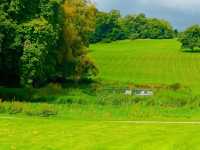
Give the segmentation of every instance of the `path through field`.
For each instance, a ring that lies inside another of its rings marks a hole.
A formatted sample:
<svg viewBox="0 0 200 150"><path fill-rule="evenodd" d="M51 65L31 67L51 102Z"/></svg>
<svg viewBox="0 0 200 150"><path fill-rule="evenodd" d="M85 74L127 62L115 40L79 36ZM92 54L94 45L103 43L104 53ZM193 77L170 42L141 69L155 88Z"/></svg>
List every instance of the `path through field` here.
<svg viewBox="0 0 200 150"><path fill-rule="evenodd" d="M159 120L155 121L151 121L143 120L145 121L140 120L134 121L126 121L122 120L124 121L102 121L100 122L109 123L120 123L118 124L122 123L123 125L123 123L138 124L153 124L157 125L162 124L171 125L169 124L176 125L188 125L186 124L191 125L200 125L200 121L157 121ZM20 117L4 116L0 116L0 119L8 119L12 120L21 119L23 120L25 118Z"/></svg>

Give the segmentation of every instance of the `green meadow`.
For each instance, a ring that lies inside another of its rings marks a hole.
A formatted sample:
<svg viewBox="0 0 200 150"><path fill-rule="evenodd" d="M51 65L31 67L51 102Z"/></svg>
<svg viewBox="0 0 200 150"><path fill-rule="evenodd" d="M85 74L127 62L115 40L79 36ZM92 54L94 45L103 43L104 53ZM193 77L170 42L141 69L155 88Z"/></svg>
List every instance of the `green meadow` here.
<svg viewBox="0 0 200 150"><path fill-rule="evenodd" d="M192 7L200 4L196 2L186 2L179 0L169 3L177 5L169 5L163 1L162 6L155 0L151 2L141 2L132 0L130 7L123 1L122 8L125 10L120 9L121 1L113 3L108 0L0 0L0 136L0 150L200 150L200 25L193 25L195 21L194 10L190 11ZM175 18L171 17L172 24L167 20L166 15L169 8L169 15L174 14ZM176 13L175 8L179 6L181 8ZM123 13L133 11L130 15ZM161 16L157 19L151 15ZM107 9L103 11L104 4ZM160 8L164 10L163 14ZM118 10L112 8L120 8Z"/></svg>
<svg viewBox="0 0 200 150"><path fill-rule="evenodd" d="M157 149L162 150L199 150L200 124L177 123L169 124L163 122L182 122L200 121L200 99L199 95L200 71L200 53L182 52L180 44L175 38L171 40L130 40L118 41L110 43L99 43L90 46L90 54L94 59L100 70L100 74L92 83L80 85L62 85L58 83L52 83L42 88L27 90L29 89L11 88L0 87L0 96L4 98L0 100L0 149L5 150L92 150L153 150ZM114 93L103 89L111 86L118 87L125 87L135 85L161 85L161 88L155 90L155 95L150 97L127 96L122 93ZM126 121L157 121L163 123L150 124L152 123L135 123ZM10 102L4 102L4 100L10 100ZM12 100L18 101L22 102L12 102Z"/></svg>
<svg viewBox="0 0 200 150"><path fill-rule="evenodd" d="M135 41L128 40L120 41L109 43L101 43L90 46L92 56L95 60L97 64L101 71L99 76L102 80L123 82L124 83L147 84L168 84L179 83L183 85L191 88L194 92L199 92L200 78L199 73L200 75L200 53L190 52L183 52L181 49L181 44L175 39L171 39L167 40L133 40Z"/></svg>
<svg viewBox="0 0 200 150"><path fill-rule="evenodd" d="M200 140L199 138L200 134L200 130L199 125L195 125L175 124L171 125L163 124L140 124L117 122L91 121L73 121L58 119L48 119L24 117L14 118L8 118L0 119L0 144L1 150L69 150L137 150L153 150L157 149L162 150L199 150L199 144Z"/></svg>

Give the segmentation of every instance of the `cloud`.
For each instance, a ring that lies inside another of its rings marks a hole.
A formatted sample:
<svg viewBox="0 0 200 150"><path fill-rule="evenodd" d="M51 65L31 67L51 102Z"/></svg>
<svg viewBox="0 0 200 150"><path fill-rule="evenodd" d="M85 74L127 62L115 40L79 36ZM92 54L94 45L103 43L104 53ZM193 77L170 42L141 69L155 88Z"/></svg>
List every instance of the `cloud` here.
<svg viewBox="0 0 200 150"><path fill-rule="evenodd" d="M200 24L200 0L93 0L96 4L99 9L101 10L108 11L112 9L117 9L121 10L122 14L137 13L143 12L144 13L148 16L162 18L169 20L176 28L182 29L193 24Z"/></svg>
<svg viewBox="0 0 200 150"><path fill-rule="evenodd" d="M199 10L200 5L200 1L198 0L150 0L152 1L148 0L138 0L138 2L142 5L146 6L150 6L161 7L171 9L176 9L178 11L190 11L190 13L196 12L200 12L200 8Z"/></svg>

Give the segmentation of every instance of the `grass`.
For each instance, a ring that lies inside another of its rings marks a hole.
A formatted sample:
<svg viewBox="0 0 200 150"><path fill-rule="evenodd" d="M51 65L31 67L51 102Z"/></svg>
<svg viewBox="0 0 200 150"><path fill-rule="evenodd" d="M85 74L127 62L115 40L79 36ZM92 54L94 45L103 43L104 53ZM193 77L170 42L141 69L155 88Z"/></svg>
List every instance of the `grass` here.
<svg viewBox="0 0 200 150"><path fill-rule="evenodd" d="M0 149L5 150L63 150L67 149L80 150L152 150L156 149L165 150L194 150L199 148L200 125L184 124L137 124L125 122L115 122L118 121L144 120L165 121L200 121L200 96L198 96L200 88L200 60L200 53L181 52L180 47L180 43L174 40L138 40L132 41L128 40L115 42L108 44L99 43L91 46L91 53L100 69L100 74L96 79L102 79L101 82L97 82L86 85L74 86L74 87L51 83L45 87L38 89L30 89L10 88L0 87L0 114ZM131 84L137 84L142 87L146 87L154 85L158 88L153 88L154 96L150 97L125 96L123 93L113 93L113 91L105 90L105 88L116 87L127 87ZM195 92L191 93L190 88ZM18 100L22 102L15 102Z"/></svg>
<svg viewBox="0 0 200 150"><path fill-rule="evenodd" d="M91 52L92 57L95 59L97 64L101 71L99 77L103 80L110 81L114 81L126 83L145 84L168 84L179 83L186 86L190 87L195 93L199 93L200 86L200 60L200 53L194 53L182 52L180 47L180 43L175 39L169 40L137 40L133 41L127 40L114 42L109 44L105 44L101 43L90 46Z"/></svg>
<svg viewBox="0 0 200 150"><path fill-rule="evenodd" d="M200 135L200 130L199 125L186 125L182 124L176 125L160 125L124 123L113 122L93 121L68 121L60 119L50 119L32 118L23 117L19 118L0 119L0 146L2 150L48 150L63 150L67 149L80 150L138 150L152 150L157 149L164 150L168 149L173 150L195 150L199 149Z"/></svg>
<svg viewBox="0 0 200 150"><path fill-rule="evenodd" d="M39 103L5 102L0 102L0 115L21 116L37 117L54 118L67 120L88 121L116 121L141 120L145 120L168 121L200 121L200 107L181 106L183 107L161 106L154 106L148 105L150 106L140 104L130 105L97 105L92 104L88 105L76 104L71 105L67 104L57 104Z"/></svg>

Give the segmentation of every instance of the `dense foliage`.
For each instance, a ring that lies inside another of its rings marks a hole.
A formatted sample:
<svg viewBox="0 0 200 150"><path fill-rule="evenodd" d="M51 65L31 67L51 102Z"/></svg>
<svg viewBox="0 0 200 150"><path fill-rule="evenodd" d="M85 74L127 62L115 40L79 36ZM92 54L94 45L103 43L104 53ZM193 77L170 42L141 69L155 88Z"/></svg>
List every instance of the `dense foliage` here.
<svg viewBox="0 0 200 150"><path fill-rule="evenodd" d="M92 4L85 0L39 0L2 0L0 6L0 72L2 77L0 82L6 82L7 85L10 79L12 83L16 83L25 86L39 86L51 80L63 79L74 79L79 80L83 78L89 78L93 75L95 75L99 72L93 62L87 57L88 35L94 28L95 13L96 9Z"/></svg>
<svg viewBox="0 0 200 150"><path fill-rule="evenodd" d="M182 48L184 49L188 49L194 51L192 50L199 49L200 47L200 25L194 25L190 27L180 34L179 39L179 40L182 44Z"/></svg>
<svg viewBox="0 0 200 150"><path fill-rule="evenodd" d="M90 36L90 42L94 43L97 42L104 40L117 40L124 39L125 37L124 32L123 32L121 27L119 23L119 21L121 17L120 12L116 10L114 10L108 13L104 12L97 12L96 21L96 29L94 33Z"/></svg>
<svg viewBox="0 0 200 150"><path fill-rule="evenodd" d="M175 32L169 22L168 22L164 20L153 18L148 18L143 14L132 15L128 15L124 17L120 15L120 12L116 10L112 10L112 11L107 13L105 12L98 12L97 15L96 24L96 28L95 33L91 35L90 40L93 43L101 41L109 42L110 41L125 39L148 39L146 38L155 39L169 39L174 37L175 33Z"/></svg>

